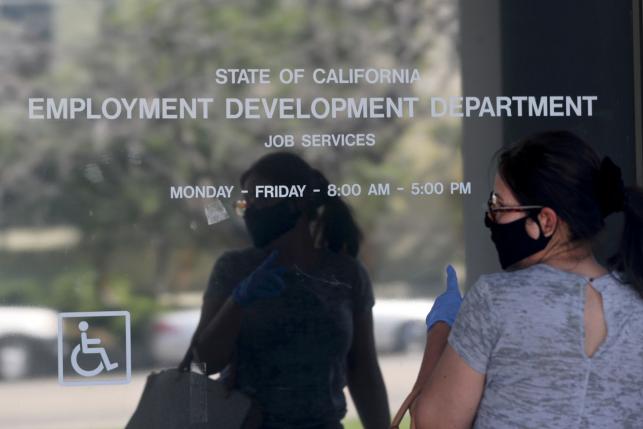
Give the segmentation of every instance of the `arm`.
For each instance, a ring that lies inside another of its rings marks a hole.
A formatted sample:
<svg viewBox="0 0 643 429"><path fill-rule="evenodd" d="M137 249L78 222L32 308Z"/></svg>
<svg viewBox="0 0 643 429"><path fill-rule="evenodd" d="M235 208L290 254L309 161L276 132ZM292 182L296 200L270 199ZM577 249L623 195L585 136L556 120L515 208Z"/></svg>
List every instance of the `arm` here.
<svg viewBox="0 0 643 429"><path fill-rule="evenodd" d="M192 337L189 348L178 368L189 369L189 362L193 360L206 366L202 369L207 375L219 372L231 361L234 349L233 345L236 339L236 334L232 339L225 331L222 338L218 337L222 324L230 323L234 332L235 316L234 311L230 311L231 304L225 305L230 300L238 274L234 270L235 265L234 260L230 254L224 254L216 261L209 277L206 291L203 298L199 322ZM220 341L222 344L212 344ZM223 311L225 306L228 311Z"/></svg>
<svg viewBox="0 0 643 429"><path fill-rule="evenodd" d="M205 363L207 375L219 372L231 361L235 349L235 345L240 329L243 311L241 307L230 298L217 298L204 299L199 324L193 337L192 343L196 349L200 360Z"/></svg>
<svg viewBox="0 0 643 429"><path fill-rule="evenodd" d="M413 418L418 429L467 429L471 427L484 389L485 375L474 370L463 360L451 346L447 345L427 384L423 387L418 398L413 411Z"/></svg>
<svg viewBox="0 0 643 429"><path fill-rule="evenodd" d="M397 429L408 409L413 410L412 405L429 378L445 348L447 344L447 340L450 330L449 325L443 322L437 322L427 333L427 339L420 370L412 390L403 402L393 420L391 427Z"/></svg>
<svg viewBox="0 0 643 429"><path fill-rule="evenodd" d="M219 292L211 294L212 298L205 295L199 324L193 337L192 344L196 349L199 359L206 364L206 374L218 373L229 364L236 349L236 342L240 331L244 308L261 299L273 298L281 294L285 285L280 277L286 268L275 265L278 253L274 250L256 269L237 284L238 273L230 276L230 266L234 266L231 261L225 262L222 257L215 265L209 284L214 289L221 287L229 292Z"/></svg>
<svg viewBox="0 0 643 429"><path fill-rule="evenodd" d="M484 389L489 362L502 330L500 320L497 316L497 310L494 306L489 286L483 276L472 287L465 297L461 308L449 334L448 343L427 383L422 389L413 410L412 415L418 429L446 428L451 429L470 428L474 420Z"/></svg>
<svg viewBox="0 0 643 429"><path fill-rule="evenodd" d="M373 323L372 312L369 308L354 315L354 329L353 342L348 356L347 375L349 391L357 409L362 424L365 429L383 429L388 427L390 420L390 416L386 391L376 355L373 331Z"/></svg>
<svg viewBox="0 0 643 429"><path fill-rule="evenodd" d="M390 427L396 429L409 408L413 412L414 403L422 388L426 384L446 345L449 334L462 302L462 297L460 293L455 269L450 265L446 268L447 276L447 287L444 293L437 297L431 309L426 318L427 330L427 340L420 370L413 388L399 409Z"/></svg>

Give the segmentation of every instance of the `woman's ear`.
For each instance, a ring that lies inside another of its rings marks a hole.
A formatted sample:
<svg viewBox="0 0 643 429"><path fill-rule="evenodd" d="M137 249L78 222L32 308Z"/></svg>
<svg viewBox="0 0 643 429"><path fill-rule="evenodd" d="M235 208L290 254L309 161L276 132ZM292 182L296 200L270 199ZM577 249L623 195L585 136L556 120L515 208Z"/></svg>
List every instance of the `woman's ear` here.
<svg viewBox="0 0 643 429"><path fill-rule="evenodd" d="M538 239L542 231L545 237L551 237L556 230L559 220L555 211L548 207L544 207L539 213L538 218L540 224L540 228L532 218L528 219L526 226L528 235L535 240Z"/></svg>
<svg viewBox="0 0 643 429"><path fill-rule="evenodd" d="M546 237L551 237L555 232L557 228L559 221L558 217L555 211L548 207L544 207L541 211L539 215L539 219L543 232Z"/></svg>

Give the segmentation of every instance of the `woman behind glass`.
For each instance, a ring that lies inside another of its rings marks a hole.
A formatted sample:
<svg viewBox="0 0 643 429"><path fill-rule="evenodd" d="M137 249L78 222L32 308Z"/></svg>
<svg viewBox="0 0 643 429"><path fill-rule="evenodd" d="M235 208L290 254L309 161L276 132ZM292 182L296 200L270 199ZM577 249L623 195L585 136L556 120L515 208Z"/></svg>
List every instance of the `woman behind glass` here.
<svg viewBox="0 0 643 429"><path fill-rule="evenodd" d="M201 319L193 340L201 360L205 362L208 374L223 371L225 381L255 398L263 412L263 429L339 429L347 408L342 389L347 385L365 428L386 428L390 421L385 389L375 353L372 316L373 294L368 275L356 258L359 250L360 233L347 205L340 198L326 196L327 179L293 153L277 153L262 157L241 176L242 188L250 191L240 207L255 247L224 253L215 263L204 298ZM254 193L258 186L307 185L303 198L266 198Z"/></svg>

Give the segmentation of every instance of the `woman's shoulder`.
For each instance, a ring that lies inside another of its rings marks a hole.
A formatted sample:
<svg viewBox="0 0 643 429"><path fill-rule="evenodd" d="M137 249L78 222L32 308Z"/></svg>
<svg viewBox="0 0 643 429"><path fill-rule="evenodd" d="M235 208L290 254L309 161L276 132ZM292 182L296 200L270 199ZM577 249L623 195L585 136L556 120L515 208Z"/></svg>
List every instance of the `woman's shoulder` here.
<svg viewBox="0 0 643 429"><path fill-rule="evenodd" d="M639 320L643 320L643 297L632 285L621 272L613 271L593 282L594 288L604 296L609 295L611 301L616 302L623 312L631 312L636 314Z"/></svg>
<svg viewBox="0 0 643 429"><path fill-rule="evenodd" d="M481 275L471 289L478 289L481 294L504 301L523 301L533 296L543 297L548 294L575 293L572 288L581 278L572 274L550 268L543 264L536 264L526 268L510 271L497 272Z"/></svg>
<svg viewBox="0 0 643 429"><path fill-rule="evenodd" d="M553 267L543 263L539 263L518 270L498 272L489 274L483 274L480 278L482 281L495 286L508 286L515 287L535 285L560 284L562 282L578 282L584 280L581 276L571 272L567 272Z"/></svg>
<svg viewBox="0 0 643 429"><path fill-rule="evenodd" d="M524 287L541 282L544 280L548 280L551 276L548 272L538 265L534 265L526 268L512 271L506 271L489 273L481 275L476 283L480 285L481 288L492 287L496 289L505 287L509 288Z"/></svg>
<svg viewBox="0 0 643 429"><path fill-rule="evenodd" d="M325 269L330 270L336 274L341 276L358 277L362 276L366 274L366 269L362 262L356 257L343 253L337 253L327 249L319 249L322 255L323 265Z"/></svg>
<svg viewBox="0 0 643 429"><path fill-rule="evenodd" d="M345 253L335 252L325 248L316 249L324 259L328 262L333 263L339 266L355 266L360 263L357 258Z"/></svg>
<svg viewBox="0 0 643 429"><path fill-rule="evenodd" d="M267 252L254 248L244 248L242 249L237 249L224 251L220 256L216 258L212 271L212 276L237 280L244 277L252 271L268 256Z"/></svg>
<svg viewBox="0 0 643 429"><path fill-rule="evenodd" d="M224 251L216 260L216 264L228 267L229 266L234 266L255 265L256 261L260 261L264 259L268 256L268 252L264 250L252 247L246 247L248 248L233 249Z"/></svg>
<svg viewBox="0 0 643 429"><path fill-rule="evenodd" d="M522 299L527 298L531 295L546 296L559 296L569 294L576 295L579 287L589 284L589 279L578 274L562 270L546 264L541 263L519 270L486 274L481 275L474 287L484 289L484 293L499 297L508 297L515 296ZM643 307L643 299L619 273L613 271L601 277L592 280L592 286L601 294L610 295L612 300L626 302L639 307Z"/></svg>
<svg viewBox="0 0 643 429"><path fill-rule="evenodd" d="M264 257L261 250L253 248L245 248L243 249L227 250L217 257L212 268L205 293L206 297L211 294L228 295L237 284L241 280L245 277L262 261Z"/></svg>

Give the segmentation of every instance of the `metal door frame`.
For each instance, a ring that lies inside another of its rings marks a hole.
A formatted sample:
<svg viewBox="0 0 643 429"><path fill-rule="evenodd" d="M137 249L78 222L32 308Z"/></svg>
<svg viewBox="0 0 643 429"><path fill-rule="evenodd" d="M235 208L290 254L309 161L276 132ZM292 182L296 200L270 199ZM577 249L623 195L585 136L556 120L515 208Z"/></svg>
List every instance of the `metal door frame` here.
<svg viewBox="0 0 643 429"><path fill-rule="evenodd" d="M634 114L635 136L636 170L636 178L638 186L643 186L643 57L643 0L632 0L633 22L633 36L634 92Z"/></svg>

